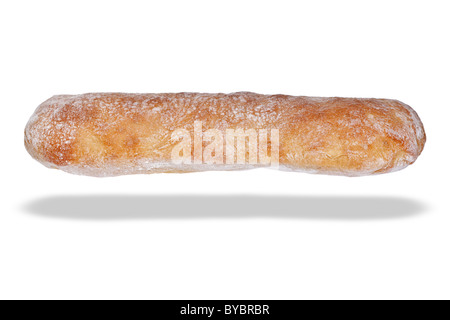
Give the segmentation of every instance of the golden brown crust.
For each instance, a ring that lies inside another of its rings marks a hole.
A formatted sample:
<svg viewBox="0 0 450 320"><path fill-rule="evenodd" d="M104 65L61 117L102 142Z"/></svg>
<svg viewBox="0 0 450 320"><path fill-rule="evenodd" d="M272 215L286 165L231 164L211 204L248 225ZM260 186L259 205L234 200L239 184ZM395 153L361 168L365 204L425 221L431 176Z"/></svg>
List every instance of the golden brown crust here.
<svg viewBox="0 0 450 320"><path fill-rule="evenodd" d="M99 93L68 96L55 96L41 104L29 121L25 130L25 146L33 157L47 166L78 174L98 176L111 176L127 174L164 172L187 172L209 170L234 170L258 167L263 165L238 165L174 164L170 155L177 142L170 137L176 129L185 129L192 133L195 121L201 121L204 129L217 129L224 133L226 129L279 129L279 161L281 169L340 175L357 176L389 172L401 169L413 163L422 152L426 139L422 123L413 109L399 101L382 99L330 98L298 97L282 95L263 95L246 92L229 94L211 94L189 93L147 94Z"/></svg>

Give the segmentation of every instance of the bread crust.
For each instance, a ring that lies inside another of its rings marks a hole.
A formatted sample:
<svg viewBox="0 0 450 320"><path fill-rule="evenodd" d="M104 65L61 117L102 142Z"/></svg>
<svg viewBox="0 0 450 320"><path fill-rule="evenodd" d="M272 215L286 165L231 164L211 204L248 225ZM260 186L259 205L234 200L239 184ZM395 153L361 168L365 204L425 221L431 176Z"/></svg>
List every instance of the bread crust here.
<svg viewBox="0 0 450 320"><path fill-rule="evenodd" d="M248 92L238 92L229 94L181 93L148 94L98 93L54 96L40 105L30 119L25 129L25 146L31 156L48 167L60 169L70 173L102 177L144 173L204 171L211 170L238 170L268 166L264 164L236 164L174 163L171 152L177 143L171 135L175 130L182 129L192 133L194 129L194 123L200 121L204 129L217 129L225 135L227 129L279 130L279 169L335 175L358 176L385 173L400 170L413 163L423 150L426 138L422 122L414 110L400 101L384 99L326 98L278 95L265 95Z"/></svg>

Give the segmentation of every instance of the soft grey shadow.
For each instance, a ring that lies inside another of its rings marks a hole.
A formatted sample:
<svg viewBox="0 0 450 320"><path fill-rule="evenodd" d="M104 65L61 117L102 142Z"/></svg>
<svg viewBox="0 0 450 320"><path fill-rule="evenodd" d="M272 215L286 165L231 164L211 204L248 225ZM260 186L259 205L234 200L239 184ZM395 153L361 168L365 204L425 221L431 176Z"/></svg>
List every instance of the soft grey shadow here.
<svg viewBox="0 0 450 320"><path fill-rule="evenodd" d="M426 206L422 203L415 200L401 197L377 196L371 197L351 196L347 197L327 196L275 196L229 195L220 196L210 195L80 195L70 195L66 196L55 196L37 199L26 204L23 209L27 212L39 216L53 218L92 220L172 219L213 219L258 218L291 219L340 220L374 220L408 218L416 216L426 211Z"/></svg>

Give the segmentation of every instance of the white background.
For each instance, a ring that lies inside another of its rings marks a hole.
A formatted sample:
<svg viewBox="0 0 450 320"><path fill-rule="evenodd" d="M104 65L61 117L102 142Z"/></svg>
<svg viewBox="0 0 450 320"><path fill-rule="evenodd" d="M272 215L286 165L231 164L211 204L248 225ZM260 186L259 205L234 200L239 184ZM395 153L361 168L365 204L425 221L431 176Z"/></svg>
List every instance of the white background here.
<svg viewBox="0 0 450 320"><path fill-rule="evenodd" d="M267 299L369 299L450 298L450 209L448 192L450 43L449 1L156 1L2 1L0 5L1 156L0 259L0 298L32 298ZM45 168L30 157L23 147L23 128L36 107L52 95L104 92L221 92L250 91L269 94L394 98L411 105L422 118L429 139L417 163L398 173L360 178L347 178L261 170L238 172L146 175L102 179L76 176Z"/></svg>

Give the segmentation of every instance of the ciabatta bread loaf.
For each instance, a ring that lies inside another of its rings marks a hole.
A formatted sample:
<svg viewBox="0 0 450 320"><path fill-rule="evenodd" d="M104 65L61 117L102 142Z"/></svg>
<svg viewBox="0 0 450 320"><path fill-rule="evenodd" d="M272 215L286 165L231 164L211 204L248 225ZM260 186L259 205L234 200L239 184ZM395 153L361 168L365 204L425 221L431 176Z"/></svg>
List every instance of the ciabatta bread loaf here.
<svg viewBox="0 0 450 320"><path fill-rule="evenodd" d="M287 170L337 175L358 176L385 173L399 170L413 163L422 152L426 139L422 123L415 111L407 105L395 100L377 99L301 97L282 95L264 95L246 92L228 94L175 93L157 94L92 93L88 94L55 96L41 104L29 121L25 130L25 146L31 155L46 166L77 174L96 176L113 176L130 174L172 172L188 172L212 170L236 170L263 167L276 167Z"/></svg>

